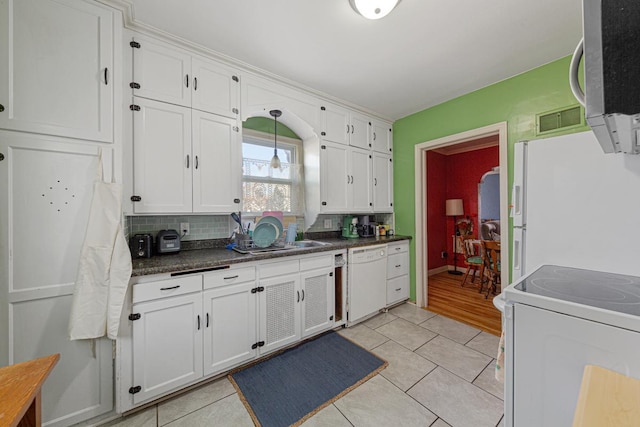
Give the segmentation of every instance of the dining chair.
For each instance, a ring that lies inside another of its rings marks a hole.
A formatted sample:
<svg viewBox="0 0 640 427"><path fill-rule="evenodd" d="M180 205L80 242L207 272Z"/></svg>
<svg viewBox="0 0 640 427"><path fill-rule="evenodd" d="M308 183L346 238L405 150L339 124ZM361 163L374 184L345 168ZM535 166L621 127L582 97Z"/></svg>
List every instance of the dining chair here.
<svg viewBox="0 0 640 427"><path fill-rule="evenodd" d="M498 241L490 241L482 240L484 272L486 273L480 286L480 292L482 292L483 284L486 279L487 283L487 293L484 298L487 299L490 293L496 294L500 283L501 269L501 243Z"/></svg>
<svg viewBox="0 0 640 427"><path fill-rule="evenodd" d="M483 261L482 256L478 253L480 248L477 244L478 241L472 236L464 236L462 239L462 247L464 258L464 262L467 267L461 285L464 286L471 272L473 272L471 283L475 282L476 273L480 273L479 276L482 280L483 268Z"/></svg>

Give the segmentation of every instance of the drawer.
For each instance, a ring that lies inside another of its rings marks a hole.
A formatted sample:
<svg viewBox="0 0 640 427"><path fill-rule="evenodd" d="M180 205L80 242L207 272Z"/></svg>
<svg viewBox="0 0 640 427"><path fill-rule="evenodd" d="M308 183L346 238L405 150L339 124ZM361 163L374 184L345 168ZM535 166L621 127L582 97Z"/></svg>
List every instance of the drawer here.
<svg viewBox="0 0 640 427"><path fill-rule="evenodd" d="M295 273L299 273L300 264L298 259L294 260L281 261L261 264L258 265L258 270L260 279Z"/></svg>
<svg viewBox="0 0 640 427"><path fill-rule="evenodd" d="M409 258L407 253L400 253L396 254L390 254L387 259L387 278L389 279L403 275L407 275L409 272Z"/></svg>
<svg viewBox="0 0 640 427"><path fill-rule="evenodd" d="M407 253L409 250L409 242L407 241L398 241L400 242L390 243L388 245L388 254L401 253Z"/></svg>
<svg viewBox="0 0 640 427"><path fill-rule="evenodd" d="M233 268L217 271L209 272L204 274L204 289L209 289L234 284L255 281L256 275L255 266L249 267Z"/></svg>
<svg viewBox="0 0 640 427"><path fill-rule="evenodd" d="M405 275L387 281L387 305L389 305L405 300L409 298L409 276Z"/></svg>
<svg viewBox="0 0 640 427"><path fill-rule="evenodd" d="M334 258L333 254L325 254L325 255L309 257L300 259L300 271L304 271L323 268L332 267L334 262Z"/></svg>
<svg viewBox="0 0 640 427"><path fill-rule="evenodd" d="M143 301L147 301L190 293L202 291L202 275L198 274L193 276L187 276L154 282L142 283L133 285L132 294L133 303L138 303Z"/></svg>

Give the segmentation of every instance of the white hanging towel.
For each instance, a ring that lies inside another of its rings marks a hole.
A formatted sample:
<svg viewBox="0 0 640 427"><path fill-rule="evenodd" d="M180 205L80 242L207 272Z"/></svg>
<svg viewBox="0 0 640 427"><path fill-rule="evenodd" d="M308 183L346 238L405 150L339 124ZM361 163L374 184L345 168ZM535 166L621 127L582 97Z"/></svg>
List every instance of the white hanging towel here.
<svg viewBox="0 0 640 427"><path fill-rule="evenodd" d="M131 256L120 224L122 215L122 188L121 184L104 182L102 167L102 154L100 150L97 169L96 179L85 240L82 247L69 323L69 335L71 340L100 338L106 335L111 339L116 339L125 296L132 271Z"/></svg>

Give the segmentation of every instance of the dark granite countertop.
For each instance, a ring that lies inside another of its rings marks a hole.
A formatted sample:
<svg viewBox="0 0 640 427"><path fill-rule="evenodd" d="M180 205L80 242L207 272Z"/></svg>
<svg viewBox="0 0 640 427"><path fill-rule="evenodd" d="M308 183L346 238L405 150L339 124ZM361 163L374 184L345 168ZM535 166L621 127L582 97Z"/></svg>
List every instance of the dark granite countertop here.
<svg viewBox="0 0 640 427"><path fill-rule="evenodd" d="M184 250L176 254L157 255L150 258L139 258L133 260L133 266L132 277L156 274L195 272L216 267L239 263L301 255L311 253L346 249L363 246L367 246L411 239L410 236L397 236L350 239L336 238L328 238L314 239L331 245L299 249L284 250L279 252L268 252L257 254L241 254L229 249L217 247L202 249Z"/></svg>

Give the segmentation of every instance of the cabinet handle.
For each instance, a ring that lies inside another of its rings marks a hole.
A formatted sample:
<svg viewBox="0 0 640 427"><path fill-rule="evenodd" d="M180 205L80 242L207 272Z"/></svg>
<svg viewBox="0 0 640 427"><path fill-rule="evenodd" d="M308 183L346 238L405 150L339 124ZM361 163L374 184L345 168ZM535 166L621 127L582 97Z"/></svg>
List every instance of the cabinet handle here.
<svg viewBox="0 0 640 427"><path fill-rule="evenodd" d="M354 127L355 126L351 125L351 132L353 135L354 131Z"/></svg>
<svg viewBox="0 0 640 427"><path fill-rule="evenodd" d="M186 86L188 89L189 85L189 76L187 73L186 78Z"/></svg>
<svg viewBox="0 0 640 427"><path fill-rule="evenodd" d="M106 66L104 70L104 75L105 85L108 85L108 69Z"/></svg>
<svg viewBox="0 0 640 427"><path fill-rule="evenodd" d="M394 290L399 291L401 290L401 288L397 288Z"/></svg>
<svg viewBox="0 0 640 427"><path fill-rule="evenodd" d="M197 90L197 77L194 77L193 79L193 83L194 91Z"/></svg>
<svg viewBox="0 0 640 427"><path fill-rule="evenodd" d="M374 178L374 185L377 186L377 178Z"/></svg>
<svg viewBox="0 0 640 427"><path fill-rule="evenodd" d="M349 126L347 123L346 128L347 135L349 132Z"/></svg>
<svg viewBox="0 0 640 427"><path fill-rule="evenodd" d="M395 265L396 268L400 268L402 266L400 265Z"/></svg>
<svg viewBox="0 0 640 427"><path fill-rule="evenodd" d="M348 185L350 183L350 179L348 174L347 176L347 181Z"/></svg>
<svg viewBox="0 0 640 427"><path fill-rule="evenodd" d="M222 279L226 280L229 280L238 278L239 276L240 275L237 275L233 276L225 277Z"/></svg>
<svg viewBox="0 0 640 427"><path fill-rule="evenodd" d="M176 289L180 288L180 285L175 285L177 286L167 287L160 288L161 291L172 290L172 289Z"/></svg>
<svg viewBox="0 0 640 427"><path fill-rule="evenodd" d="M355 177L351 176L351 181L352 185L354 182L354 178Z"/></svg>
<svg viewBox="0 0 640 427"><path fill-rule="evenodd" d="M200 315L197 315L197 329L200 330Z"/></svg>
<svg viewBox="0 0 640 427"><path fill-rule="evenodd" d="M300 302L300 291L297 291L297 302Z"/></svg>
<svg viewBox="0 0 640 427"><path fill-rule="evenodd" d="M186 168L189 168L190 166L190 155L187 155L186 160Z"/></svg>
<svg viewBox="0 0 640 427"><path fill-rule="evenodd" d="M208 329L209 325L209 313L206 313L206 326Z"/></svg>
<svg viewBox="0 0 640 427"><path fill-rule="evenodd" d="M305 295L304 290L302 290L302 301L304 301Z"/></svg>
<svg viewBox="0 0 640 427"><path fill-rule="evenodd" d="M373 136L373 140L376 141L376 134L374 131Z"/></svg>
<svg viewBox="0 0 640 427"><path fill-rule="evenodd" d="M198 169L198 164L199 164L198 160L198 156L196 154L195 159L195 169Z"/></svg>

